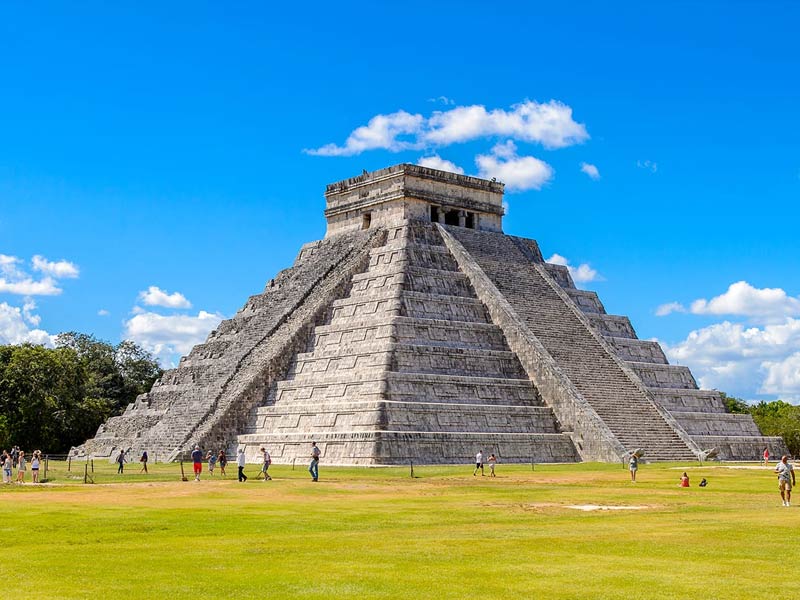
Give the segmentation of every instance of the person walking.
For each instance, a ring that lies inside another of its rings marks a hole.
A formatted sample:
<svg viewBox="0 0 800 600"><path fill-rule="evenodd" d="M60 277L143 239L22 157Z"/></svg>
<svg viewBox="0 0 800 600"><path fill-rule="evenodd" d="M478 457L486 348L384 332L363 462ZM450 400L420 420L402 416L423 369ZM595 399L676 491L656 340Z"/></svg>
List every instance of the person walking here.
<svg viewBox="0 0 800 600"><path fill-rule="evenodd" d="M629 469L631 477L631 482L636 483L636 474L638 470L638 464L639 460L637 454L633 453L629 460Z"/></svg>
<svg viewBox="0 0 800 600"><path fill-rule="evenodd" d="M200 481L200 475L202 471L202 467L203 455L200 449L199 445L195 445L194 449L191 454L193 465L193 469L195 477L195 481Z"/></svg>
<svg viewBox="0 0 800 600"><path fill-rule="evenodd" d="M13 462L10 453L7 451L3 451L2 458L3 483L10 484L12 481L12 476Z"/></svg>
<svg viewBox="0 0 800 600"><path fill-rule="evenodd" d="M312 441L311 457L311 461L308 470L312 478L312 482L318 482L318 466L321 453L317 446L316 442Z"/></svg>
<svg viewBox="0 0 800 600"><path fill-rule="evenodd" d="M126 461L125 454L125 449L121 450L117 458L118 468L117 474L123 474L124 472L124 465Z"/></svg>
<svg viewBox="0 0 800 600"><path fill-rule="evenodd" d="M497 461L496 455L492 453L488 459L488 461L490 469L490 476L492 477L496 477L495 470L495 468Z"/></svg>
<svg viewBox="0 0 800 600"><path fill-rule="evenodd" d="M246 482L248 478L244 473L244 469L246 465L246 459L245 454L243 448L239 448L237 454L238 476L238 482Z"/></svg>
<svg viewBox="0 0 800 600"><path fill-rule="evenodd" d="M479 450L475 457L475 461L476 465L473 474L475 477L479 469L483 477L485 475L484 470L483 459L483 455L482 450Z"/></svg>
<svg viewBox="0 0 800 600"><path fill-rule="evenodd" d="M218 460L218 454L209 450L206 456L206 460L208 461L208 465L209 475L213 476L213 474L217 460Z"/></svg>
<svg viewBox="0 0 800 600"><path fill-rule="evenodd" d="M17 483L24 484L25 473L27 468L26 465L25 453L20 449L18 453L17 464L18 471L17 478Z"/></svg>
<svg viewBox="0 0 800 600"><path fill-rule="evenodd" d="M794 470L792 464L788 462L788 457L784 454L774 470L778 475L779 488L783 504L783 506L788 507L790 506L792 488L796 483Z"/></svg>
<svg viewBox="0 0 800 600"><path fill-rule="evenodd" d="M222 477L226 477L226 473L225 469L228 462L226 454L224 450L219 450L218 461Z"/></svg>
<svg viewBox="0 0 800 600"><path fill-rule="evenodd" d="M766 447L763 452L762 457L762 461L764 466L767 468L770 455L768 446Z"/></svg>
<svg viewBox="0 0 800 600"><path fill-rule="evenodd" d="M269 453L265 447L261 447L260 451L262 455L262 468L261 473L264 477L264 481L268 481L272 479L268 472L268 470L271 464L271 457Z"/></svg>
<svg viewBox="0 0 800 600"><path fill-rule="evenodd" d="M146 474L148 473L148 461L149 459L148 454L146 450L144 450L140 458L140 462L142 466L141 470L140 468L140 473L143 473L142 472Z"/></svg>

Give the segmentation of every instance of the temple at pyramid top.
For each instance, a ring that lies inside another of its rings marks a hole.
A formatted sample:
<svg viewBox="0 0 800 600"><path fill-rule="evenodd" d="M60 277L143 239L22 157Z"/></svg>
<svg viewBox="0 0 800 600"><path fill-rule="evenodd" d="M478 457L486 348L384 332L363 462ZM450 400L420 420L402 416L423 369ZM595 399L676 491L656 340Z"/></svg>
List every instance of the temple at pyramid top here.
<svg viewBox="0 0 800 600"><path fill-rule="evenodd" d="M327 185L326 198L327 237L341 233L372 228L378 226L392 226L409 219L433 222L484 231L502 232L503 202L504 183L408 164L400 164Z"/></svg>

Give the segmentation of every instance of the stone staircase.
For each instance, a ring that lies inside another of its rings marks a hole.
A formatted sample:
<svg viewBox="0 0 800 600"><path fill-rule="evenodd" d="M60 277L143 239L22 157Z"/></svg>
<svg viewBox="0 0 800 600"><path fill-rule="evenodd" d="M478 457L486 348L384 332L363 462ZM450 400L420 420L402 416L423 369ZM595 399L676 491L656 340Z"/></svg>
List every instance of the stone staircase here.
<svg viewBox="0 0 800 600"><path fill-rule="evenodd" d="M541 264L533 261L529 247L507 235L447 227L447 231L462 245L543 346L558 368L571 382L625 449L644 448L648 460L691 460L695 455L683 435L668 421L642 387L598 338L586 322L576 314L577 306L566 294L559 294L555 282ZM588 294L575 293L589 308L587 315L595 314L603 307ZM615 334L632 329L626 319L610 320L607 330Z"/></svg>
<svg viewBox="0 0 800 600"><path fill-rule="evenodd" d="M353 277L349 295L332 303L327 320L315 328L308 352L297 353L285 379L276 384L264 405L252 410L250 422L239 440L252 455L264 444L278 463L307 458L311 438L319 444L326 462L351 464L468 463L478 450L496 454L504 462L534 462L575 461L578 457L570 438L560 432L552 410L544 405L507 344L501 330L494 324L432 224L410 221L389 230L386 245L371 250L368 270Z"/></svg>

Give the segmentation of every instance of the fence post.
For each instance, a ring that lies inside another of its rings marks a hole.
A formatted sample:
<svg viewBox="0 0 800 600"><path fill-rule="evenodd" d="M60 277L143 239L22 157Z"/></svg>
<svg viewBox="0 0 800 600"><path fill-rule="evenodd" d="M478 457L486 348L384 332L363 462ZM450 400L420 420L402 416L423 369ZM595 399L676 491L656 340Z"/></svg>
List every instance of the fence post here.
<svg viewBox="0 0 800 600"><path fill-rule="evenodd" d="M92 458L91 460L91 471L93 475L94 472L94 463Z"/></svg>
<svg viewBox="0 0 800 600"><path fill-rule="evenodd" d="M47 480L48 473L49 459L49 455L45 455L45 461L44 476L44 480Z"/></svg>
<svg viewBox="0 0 800 600"><path fill-rule="evenodd" d="M71 454L68 458L68 472L71 472Z"/></svg>
<svg viewBox="0 0 800 600"><path fill-rule="evenodd" d="M85 464L84 483L85 484L87 483L88 479L88 464L89 463Z"/></svg>
<svg viewBox="0 0 800 600"><path fill-rule="evenodd" d="M410 477L413 478L414 478L414 473L413 460L410 460Z"/></svg>
<svg viewBox="0 0 800 600"><path fill-rule="evenodd" d="M296 458L297 457L293 458L292 463L292 471L296 470L295 469L295 464Z"/></svg>

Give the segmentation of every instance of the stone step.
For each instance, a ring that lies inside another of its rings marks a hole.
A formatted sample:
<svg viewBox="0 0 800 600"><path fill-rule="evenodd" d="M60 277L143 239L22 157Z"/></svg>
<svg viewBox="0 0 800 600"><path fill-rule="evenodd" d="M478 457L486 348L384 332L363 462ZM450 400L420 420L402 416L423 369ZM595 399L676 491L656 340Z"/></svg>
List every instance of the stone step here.
<svg viewBox="0 0 800 600"><path fill-rule="evenodd" d="M406 291L474 298L474 293L466 276L458 272L404 265L400 264L386 269L371 270L353 277L352 282L351 297L367 296L387 293L386 290L394 290L398 288Z"/></svg>
<svg viewBox="0 0 800 600"><path fill-rule="evenodd" d="M558 285L566 290L576 289L574 283L567 267L562 265L558 265L550 263L544 263L543 266L546 270L548 274Z"/></svg>
<svg viewBox="0 0 800 600"><path fill-rule="evenodd" d="M693 389L697 389L697 385L688 367L677 365L659 364L627 361L627 363L634 371L642 381L644 385L651 389L665 388L672 389L678 388Z"/></svg>
<svg viewBox="0 0 800 600"><path fill-rule="evenodd" d="M368 373L358 380L335 374L309 382L286 380L277 383L272 402L291 403L321 403L330 401L379 400L432 402L462 404L483 404L541 406L541 401L533 385L526 379L471 377L452 375L436 375L413 373L376 373Z"/></svg>
<svg viewBox="0 0 800 600"><path fill-rule="evenodd" d="M363 402L343 402L318 405L286 405L259 407L253 416L245 433L291 433L295 431L370 431L377 430L442 432L453 431L464 431L484 433L557 433L557 425L551 409L545 407L414 402L367 401Z"/></svg>
<svg viewBox="0 0 800 600"><path fill-rule="evenodd" d="M605 337L606 342L613 348L619 358L624 361L639 362L645 362L659 364L668 364L665 354L658 343L653 341L626 338L610 337Z"/></svg>
<svg viewBox="0 0 800 600"><path fill-rule="evenodd" d="M597 294L592 291L580 290L576 288L570 288L565 290L572 300L583 312L593 314L605 314L606 312L604 307Z"/></svg>
<svg viewBox="0 0 800 600"><path fill-rule="evenodd" d="M433 246L429 244L423 244L403 239L372 250L369 268L370 270L397 265L407 265L438 269L448 271L457 271L457 265L445 246Z"/></svg>
<svg viewBox="0 0 800 600"><path fill-rule="evenodd" d="M628 317L615 315L603 314L586 314L585 316L593 327L602 335L606 337L623 338L636 339L637 335Z"/></svg>
<svg viewBox="0 0 800 600"><path fill-rule="evenodd" d="M315 327L314 344L317 349L331 346L342 347L385 340L422 345L430 345L503 350L508 350L502 331L496 326L486 323L475 323L438 319L424 319L409 317L388 316L387 317L352 320L348 323L340 323Z"/></svg>
<svg viewBox="0 0 800 600"><path fill-rule="evenodd" d="M326 465L377 465L382 464L409 465L412 461L415 465L432 464L464 464L469 473L474 466L474 458L477 451L482 450L486 458L493 452L498 458L499 463L539 463L574 462L579 460L570 436L563 434L444 432L427 432L395 431L318 433L311 431L297 434L254 434L238 436L239 444L244 445L248 461L257 463L259 446L266 446L276 464L308 463L312 439L316 441L322 453L320 464L320 478L324 479Z"/></svg>
<svg viewBox="0 0 800 600"><path fill-rule="evenodd" d="M750 414L734 414L728 413L724 414L701 412L687 412L673 411L672 414L686 432L693 436L702 435L745 436L759 436L762 435Z"/></svg>
<svg viewBox="0 0 800 600"><path fill-rule="evenodd" d="M718 391L677 388L655 388L650 390L657 402L668 411L700 412L713 413L726 413L726 407Z"/></svg>

